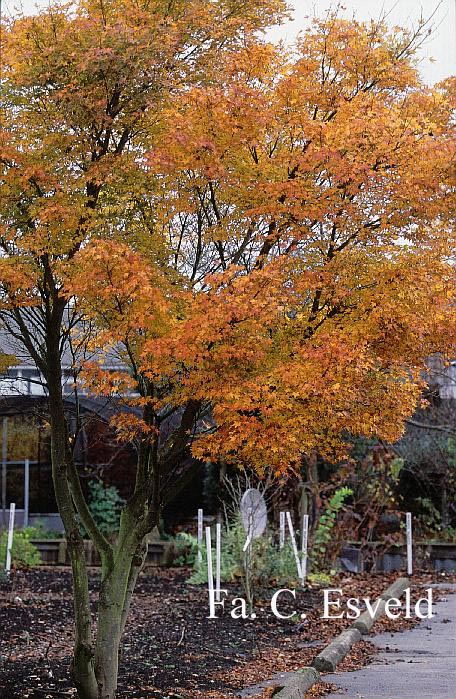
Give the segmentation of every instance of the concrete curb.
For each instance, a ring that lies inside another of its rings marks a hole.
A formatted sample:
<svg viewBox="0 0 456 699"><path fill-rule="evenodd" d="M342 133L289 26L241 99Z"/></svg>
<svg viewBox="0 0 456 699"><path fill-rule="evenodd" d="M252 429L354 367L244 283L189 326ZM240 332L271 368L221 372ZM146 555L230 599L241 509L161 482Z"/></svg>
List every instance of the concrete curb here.
<svg viewBox="0 0 456 699"><path fill-rule="evenodd" d="M358 629L362 635L368 634L376 621L384 614L387 601L392 598L399 598L410 585L408 578L399 578L378 598L374 604L374 608L377 604L376 613L372 616L366 611L353 623L351 628Z"/></svg>
<svg viewBox="0 0 456 699"><path fill-rule="evenodd" d="M322 651L314 659L311 667L305 667L295 673L288 679L283 687L279 687L273 695L273 699L304 699L306 691L320 680L320 672L334 672L337 666L345 657L353 646L361 639L362 635L368 633L377 619L383 615L387 600L400 597L409 586L409 578L399 578L387 588L377 600L378 604L375 615L371 617L368 612L364 612L351 626L340 634Z"/></svg>
<svg viewBox="0 0 456 699"><path fill-rule="evenodd" d="M398 578L395 582L391 584L389 588L381 595L381 599L387 600L394 597L399 598L405 591L410 585L410 580L405 577L401 577L403 578Z"/></svg>
<svg viewBox="0 0 456 699"><path fill-rule="evenodd" d="M351 627L344 631L338 636L320 653L316 656L311 665L321 672L333 672L337 666L346 656L354 644L358 642L361 638L361 634L358 629Z"/></svg>
<svg viewBox="0 0 456 699"><path fill-rule="evenodd" d="M368 634L371 629L373 625L384 613L387 600L380 598L373 605L376 610L374 615L372 617L367 611L361 614L359 618L353 623L351 628L356 629L363 635Z"/></svg>
<svg viewBox="0 0 456 699"><path fill-rule="evenodd" d="M304 667L296 672L286 683L286 685L273 694L273 699L303 699L308 689L309 689L320 680L320 673L313 667Z"/></svg>

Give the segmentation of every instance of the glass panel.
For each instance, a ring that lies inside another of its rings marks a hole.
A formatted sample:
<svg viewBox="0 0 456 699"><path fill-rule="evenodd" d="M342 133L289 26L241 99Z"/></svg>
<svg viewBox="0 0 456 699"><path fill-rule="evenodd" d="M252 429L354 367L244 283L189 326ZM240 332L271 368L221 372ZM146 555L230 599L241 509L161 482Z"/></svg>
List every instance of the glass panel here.
<svg viewBox="0 0 456 699"><path fill-rule="evenodd" d="M27 458L30 460L37 460L39 433L36 422L30 416L15 416L8 419L8 446L7 461L22 461Z"/></svg>
<svg viewBox="0 0 456 699"><path fill-rule="evenodd" d="M6 500L7 508L11 502L15 503L17 509L23 509L24 505L23 495L24 495L24 464L7 464L7 471Z"/></svg>
<svg viewBox="0 0 456 699"><path fill-rule="evenodd" d="M30 466L30 481L29 512L36 513L57 512L57 506L55 500L51 468L51 464L34 464Z"/></svg>

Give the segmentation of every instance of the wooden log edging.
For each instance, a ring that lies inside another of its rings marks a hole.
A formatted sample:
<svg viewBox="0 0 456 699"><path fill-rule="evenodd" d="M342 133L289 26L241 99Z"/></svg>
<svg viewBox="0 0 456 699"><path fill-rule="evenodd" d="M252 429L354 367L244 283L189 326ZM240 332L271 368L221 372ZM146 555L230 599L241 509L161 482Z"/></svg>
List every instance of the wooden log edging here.
<svg viewBox="0 0 456 699"><path fill-rule="evenodd" d="M288 678L283 687L278 687L273 695L274 699L304 699L307 691L320 680L320 672L334 672L337 666L346 656L353 646L361 639L363 634L367 634L371 629L373 625L385 612L386 603L389 599L401 597L410 584L408 578L403 577L398 579L388 587L376 601L376 612L372 616L366 611L349 627L340 634L316 656L310 667L305 667L295 673Z"/></svg>

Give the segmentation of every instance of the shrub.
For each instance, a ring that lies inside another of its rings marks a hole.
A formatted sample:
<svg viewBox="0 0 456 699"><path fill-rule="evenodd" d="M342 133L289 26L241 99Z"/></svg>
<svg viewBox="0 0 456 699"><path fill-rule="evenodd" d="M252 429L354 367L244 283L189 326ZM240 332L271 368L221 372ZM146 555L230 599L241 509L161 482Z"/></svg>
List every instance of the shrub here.
<svg viewBox="0 0 456 699"><path fill-rule="evenodd" d="M186 532L179 532L174 539L175 557L173 563L177 566L193 566L197 562L198 542L196 537Z"/></svg>
<svg viewBox="0 0 456 699"><path fill-rule="evenodd" d="M332 576L333 573L329 573L317 571L308 575L308 581L313 585L322 586L326 586L331 584Z"/></svg>
<svg viewBox="0 0 456 699"><path fill-rule="evenodd" d="M117 533L119 528L121 509L125 502L115 486L105 487L102 482L97 480L89 483L89 508L93 517L101 532L105 535L109 536Z"/></svg>
<svg viewBox="0 0 456 699"><path fill-rule="evenodd" d="M221 581L226 582L231 582L240 577L242 573L238 564L236 551L238 550L240 533L237 526L233 525L222 529L221 577ZM202 559L200 565L196 556L197 550L197 541L196 543L195 558L193 572L189 579L189 583L194 584L202 584L207 583L207 552L206 547L203 543L202 550ZM215 545L212 549L213 568L215 572L216 557ZM240 543L241 550L244 542Z"/></svg>
<svg viewBox="0 0 456 699"><path fill-rule="evenodd" d="M12 565L18 567L26 567L38 565L42 562L40 555L36 547L31 543L30 539L34 537L35 529L33 528L20 529L14 531L12 549ZM3 531L0 537L0 560L4 566L6 559L6 554L8 531Z"/></svg>
<svg viewBox="0 0 456 699"><path fill-rule="evenodd" d="M33 525L21 531L28 531L30 534L30 539L41 539L39 540L48 539L61 539L63 536L63 532L58 530L53 530L47 529L42 521L38 520Z"/></svg>
<svg viewBox="0 0 456 699"><path fill-rule="evenodd" d="M255 539L252 543L249 559L248 572L246 568L246 558L243 548L246 538L246 534L242 524L241 517L237 514L222 531L221 582L232 582L237 580L241 582L248 596L247 588L252 592L261 589L265 589L273 585L285 585L295 583L298 579L296 564L291 544L288 540L282 550L278 550L275 543L274 531L266 530L262 537ZM202 584L207 583L207 555L205 545L202 550L202 562L199 566L196 557L197 546L196 545L194 570L189 580L190 584ZM215 570L215 546L212 550L214 572Z"/></svg>
<svg viewBox="0 0 456 699"><path fill-rule="evenodd" d="M328 502L325 510L319 519L318 525L314 535L312 556L313 561L317 568L323 568L327 562L329 548L333 538L333 530L336 523L338 514L343 507L346 499L352 495L353 491L349 488L344 486L336 490Z"/></svg>

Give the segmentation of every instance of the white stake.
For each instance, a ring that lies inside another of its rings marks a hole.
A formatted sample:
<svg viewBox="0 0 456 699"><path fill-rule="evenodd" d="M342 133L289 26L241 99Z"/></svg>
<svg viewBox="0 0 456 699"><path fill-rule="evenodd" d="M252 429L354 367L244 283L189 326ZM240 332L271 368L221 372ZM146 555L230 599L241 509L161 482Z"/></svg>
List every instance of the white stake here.
<svg viewBox="0 0 456 699"><path fill-rule="evenodd" d="M244 544L243 549L244 554L249 549L251 542L251 537L252 536L248 535Z"/></svg>
<svg viewBox="0 0 456 699"><path fill-rule="evenodd" d="M202 557L203 535L203 510L198 508L198 535L197 533L198 550L197 557L198 565L201 565L202 561Z"/></svg>
<svg viewBox="0 0 456 699"><path fill-rule="evenodd" d="M291 518L290 512L286 511L286 516L292 544L293 551L295 558L297 569L299 579L303 582L303 577L300 560L295 537L294 529Z"/></svg>
<svg viewBox="0 0 456 699"><path fill-rule="evenodd" d="M8 575L11 568L11 559L13 540L14 525L15 513L15 503L11 503L9 510L9 520L7 541L6 558L6 563L5 570Z"/></svg>
<svg viewBox="0 0 456 699"><path fill-rule="evenodd" d="M215 598L217 602L220 602L220 594L221 572L221 524L219 521L216 525L216 579Z"/></svg>
<svg viewBox="0 0 456 699"><path fill-rule="evenodd" d="M252 510L250 510L248 514L248 522L247 535L246 540L243 547L243 552L245 553L248 551L252 541L253 523L253 519L254 515Z"/></svg>
<svg viewBox="0 0 456 699"><path fill-rule="evenodd" d="M208 588L210 604L214 597L214 583L213 576L212 557L211 534L211 528L206 526L206 543L207 561L208 583Z"/></svg>
<svg viewBox="0 0 456 699"><path fill-rule="evenodd" d="M410 512L406 512L406 517L407 542L407 571L408 575L412 575L413 571L413 560L412 537L412 516Z"/></svg>
<svg viewBox="0 0 456 699"><path fill-rule="evenodd" d="M285 542L285 513L284 511L280 511L280 518L279 522L280 530L279 547L281 550L284 548Z"/></svg>
<svg viewBox="0 0 456 699"><path fill-rule="evenodd" d="M29 521L29 478L30 472L29 465L29 461L27 458L24 463L24 527L28 527Z"/></svg>
<svg viewBox="0 0 456 699"><path fill-rule="evenodd" d="M308 554L307 556L308 544L308 538L309 518L309 514L304 514L303 517L302 527L301 546L301 563L302 579L304 583L306 578L307 572L307 562Z"/></svg>

